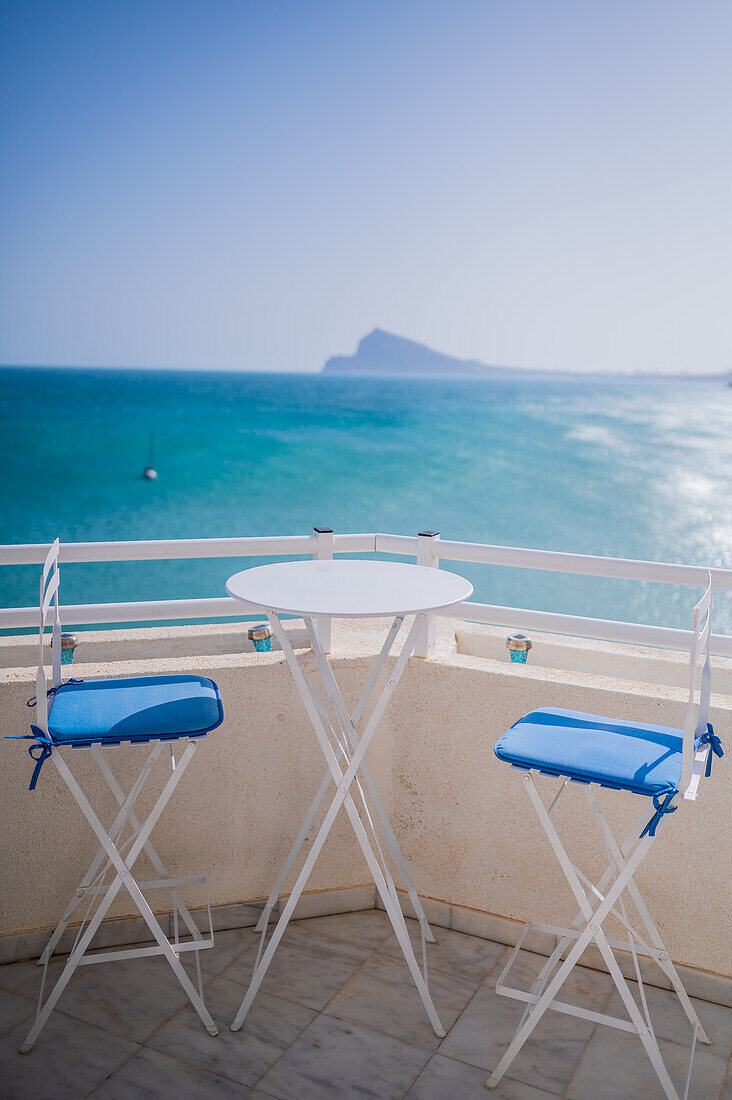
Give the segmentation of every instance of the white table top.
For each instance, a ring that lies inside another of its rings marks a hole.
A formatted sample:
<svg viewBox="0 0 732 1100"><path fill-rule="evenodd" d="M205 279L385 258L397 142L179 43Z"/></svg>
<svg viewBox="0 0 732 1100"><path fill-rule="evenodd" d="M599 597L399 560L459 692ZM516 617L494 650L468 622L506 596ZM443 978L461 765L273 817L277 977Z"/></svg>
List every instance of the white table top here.
<svg viewBox="0 0 732 1100"><path fill-rule="evenodd" d="M323 615L338 617L380 617L443 609L469 599L473 591L472 584L459 575L444 570L407 564L368 560L337 559L333 560L311 560L271 564L248 569L229 577L225 589L231 597L267 610L300 616Z"/></svg>

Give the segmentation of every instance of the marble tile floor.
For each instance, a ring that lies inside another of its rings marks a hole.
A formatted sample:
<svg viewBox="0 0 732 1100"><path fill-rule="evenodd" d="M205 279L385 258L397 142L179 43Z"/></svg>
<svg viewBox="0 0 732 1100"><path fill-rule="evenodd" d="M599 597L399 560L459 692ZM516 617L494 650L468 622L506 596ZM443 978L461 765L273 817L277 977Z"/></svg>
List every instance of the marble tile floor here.
<svg viewBox="0 0 732 1100"><path fill-rule="evenodd" d="M165 961L156 957L79 969L29 1056L16 1053L30 1026L41 971L30 962L0 966L0 1097L4 1100L95 1097L100 1100L242 1098L253 1100L398 1100L553 1100L663 1100L663 1095L638 1038L555 1012L544 1018L496 1091L489 1093L482 1084L509 1042L522 1006L496 995L494 986L508 953L501 944L435 927L438 943L430 948L430 987L448 1033L441 1041L432 1032L383 912L369 911L293 922L241 1032L228 1029L245 991L256 952L256 937L250 928L217 933L215 948L201 954L207 1004L221 1029L216 1039L206 1033ZM732 1009L698 1000L695 1005L714 1042L697 1048L690 1094L691 1100L732 1100ZM686 1020L669 992L652 990L648 999L671 1077L682 1091L688 1055ZM618 1011L617 998L608 975L578 967L567 984L567 998L596 1011ZM525 952L511 975L527 984L542 964L540 957ZM49 983L62 965L54 962Z"/></svg>

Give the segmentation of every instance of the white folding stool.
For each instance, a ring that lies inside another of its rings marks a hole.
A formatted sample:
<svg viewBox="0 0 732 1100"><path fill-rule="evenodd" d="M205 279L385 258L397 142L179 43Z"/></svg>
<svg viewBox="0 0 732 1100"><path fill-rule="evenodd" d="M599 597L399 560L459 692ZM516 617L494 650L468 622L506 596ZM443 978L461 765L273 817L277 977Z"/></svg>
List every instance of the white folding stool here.
<svg viewBox="0 0 732 1100"><path fill-rule="evenodd" d="M713 756L723 756L721 744L708 720L711 679L709 656L710 645L712 577L705 593L694 609L690 665L690 689L683 730L605 718L595 715L549 708L531 712L517 722L495 745L497 758L520 769L522 781L580 909L569 928L529 920L496 984L497 993L525 1002L527 1007L509 1046L485 1086L495 1088L548 1008L639 1035L668 1100L679 1100L679 1095L665 1067L648 1009L638 956L651 957L669 980L680 1001L691 1027L691 1049L683 1095L688 1096L696 1042L710 1043L633 878L654 844L658 828L681 806L696 800L702 774L710 775ZM593 884L571 860L551 820L552 811L569 782L582 784L589 808L603 838L609 864L597 884ZM597 944L630 1019L591 1011L557 999L572 970L589 944ZM504 984L528 931L549 932L557 937L557 945L528 992ZM652 797L622 843L617 842L598 803L594 785ZM641 1003L638 1007L612 950L623 949L631 952ZM534 783L533 771L560 777L560 787L548 809ZM606 937L602 923L612 914L629 935L625 942ZM643 935L630 923L623 894L627 891L644 929ZM700 657L705 656L697 706L696 685Z"/></svg>
<svg viewBox="0 0 732 1100"><path fill-rule="evenodd" d="M223 721L223 710L217 686L211 680L196 676L142 677L61 682L59 590L58 538L48 553L41 575L39 653L35 701L37 722L31 726L29 754L36 762L29 789L34 790L45 759L53 761L101 845L39 960L43 970L35 1020L19 1052L28 1054L78 965L164 954L209 1033L214 1036L219 1032L204 1002L198 950L213 947L213 934L206 876L170 877L149 838L154 827L192 759L198 741ZM101 922L120 890L127 890L150 930L157 945L86 954ZM120 808L109 830L105 829L63 756L66 748L88 748ZM100 749L122 743L155 743L139 775L126 796ZM82 900L88 904L65 967L44 1004L43 998L48 962ZM133 808L166 743L170 742L172 771L145 822L139 820ZM170 892L174 924L173 943L167 938L142 892L162 887ZM208 935L201 933L179 893L182 887L197 884L205 887L208 911ZM52 635L52 686L49 690L44 665L44 633L52 602L55 608ZM138 884L131 870L144 849L159 878ZM192 983L178 957L182 951L196 951L198 990ZM189 740L178 762L174 759L172 742L185 738ZM191 938L180 940L179 915ZM110 869L114 873L110 882L104 882Z"/></svg>

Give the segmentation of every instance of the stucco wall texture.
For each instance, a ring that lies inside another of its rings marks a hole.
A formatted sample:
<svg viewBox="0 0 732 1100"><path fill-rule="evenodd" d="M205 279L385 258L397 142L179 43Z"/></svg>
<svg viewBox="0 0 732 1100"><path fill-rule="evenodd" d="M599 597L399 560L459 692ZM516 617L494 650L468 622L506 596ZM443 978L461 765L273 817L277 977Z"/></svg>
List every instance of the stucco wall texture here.
<svg viewBox="0 0 732 1100"><path fill-rule="evenodd" d="M372 743L368 759L419 892L424 896L514 919L564 923L575 916L574 902L516 771L494 758L493 743L518 717L537 706L556 706L675 726L681 725L686 694L681 689L458 654L453 623L441 620L434 656L410 661ZM212 676L220 685L226 721L197 748L189 768L151 838L172 875L208 874L212 905L249 901L268 894L326 768L282 653L233 652L74 665L73 675L88 677L191 671ZM719 759L696 804L684 804L659 830L658 841L636 877L674 960L722 974L732 975L731 905L732 859L728 828L732 766ZM5 741L0 772L0 935L50 927L57 921L96 849L95 838L52 763L45 764L36 792L27 792L31 765L22 742ZM334 623L332 661L347 702L354 706L385 632L385 623ZM568 785L554 812L554 821L580 868L596 879L606 865L605 852L581 787ZM342 810L308 885L311 891L369 884L369 872ZM6 668L0 676L0 733L26 733L30 715L25 703L34 690L32 668ZM87 751L69 750L67 759L106 821L117 809ZM599 789L600 803L621 835L643 806L639 798ZM123 786L128 786L146 758L146 746L122 746L105 750ZM727 744L732 726L732 699L713 695L711 720ZM170 770L167 748L157 765L157 778L139 804L146 811ZM320 686L311 652L300 656L312 685ZM111 915L134 914L134 907L125 896L115 903ZM540 776L536 783L549 799L560 781ZM150 899L155 909L170 909L163 894ZM155 877L142 858L137 868L147 877Z"/></svg>

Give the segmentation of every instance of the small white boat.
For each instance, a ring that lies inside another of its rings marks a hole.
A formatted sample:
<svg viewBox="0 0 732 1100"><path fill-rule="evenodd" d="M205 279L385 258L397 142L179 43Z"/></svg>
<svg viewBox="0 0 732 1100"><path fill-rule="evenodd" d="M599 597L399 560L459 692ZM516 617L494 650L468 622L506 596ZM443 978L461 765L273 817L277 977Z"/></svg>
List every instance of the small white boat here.
<svg viewBox="0 0 732 1100"><path fill-rule="evenodd" d="M148 464L144 469L142 473L142 478L146 480L155 480L159 477L153 464L154 460L154 429L151 430L150 445L150 459Z"/></svg>

